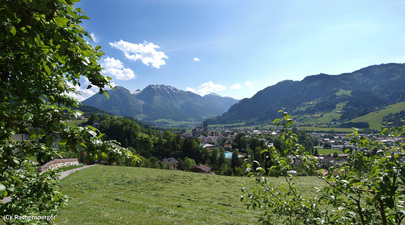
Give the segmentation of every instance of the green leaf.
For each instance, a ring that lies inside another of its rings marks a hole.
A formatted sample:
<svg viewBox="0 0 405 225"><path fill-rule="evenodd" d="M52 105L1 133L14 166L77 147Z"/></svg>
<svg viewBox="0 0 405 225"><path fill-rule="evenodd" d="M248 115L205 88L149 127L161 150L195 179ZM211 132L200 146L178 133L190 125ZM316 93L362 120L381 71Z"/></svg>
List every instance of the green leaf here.
<svg viewBox="0 0 405 225"><path fill-rule="evenodd" d="M387 188L386 184L384 182L380 182L379 184L380 188L382 191L383 192L387 192L388 191Z"/></svg>
<svg viewBox="0 0 405 225"><path fill-rule="evenodd" d="M82 112L79 110L72 110L72 112L71 112L74 117L77 118L82 115Z"/></svg>
<svg viewBox="0 0 405 225"><path fill-rule="evenodd" d="M265 172L265 169L261 167L257 167L256 170L257 171Z"/></svg>
<svg viewBox="0 0 405 225"><path fill-rule="evenodd" d="M61 139L58 141L59 145L66 145L67 141L66 139Z"/></svg>
<svg viewBox="0 0 405 225"><path fill-rule="evenodd" d="M106 134L102 133L96 137L98 138L96 139L101 139L101 137L102 137Z"/></svg>
<svg viewBox="0 0 405 225"><path fill-rule="evenodd" d="M91 130L87 132L92 136L95 137L97 136L97 133L94 131Z"/></svg>
<svg viewBox="0 0 405 225"><path fill-rule="evenodd" d="M16 34L16 28L13 26L12 26L10 31L14 37Z"/></svg>
<svg viewBox="0 0 405 225"><path fill-rule="evenodd" d="M105 91L104 92L108 100L110 100L108 93Z"/></svg>
<svg viewBox="0 0 405 225"><path fill-rule="evenodd" d="M86 16L81 16L78 18L83 19L89 20L90 18Z"/></svg>
<svg viewBox="0 0 405 225"><path fill-rule="evenodd" d="M36 131L32 130L28 131L28 133L29 139L33 140L36 139L37 135Z"/></svg>
<svg viewBox="0 0 405 225"><path fill-rule="evenodd" d="M50 75L51 75L51 71L49 67L45 64L44 63L44 68L47 74Z"/></svg>
<svg viewBox="0 0 405 225"><path fill-rule="evenodd" d="M0 196L2 196L6 197L6 194L5 196L6 192L6 187L2 184L0 184Z"/></svg>
<svg viewBox="0 0 405 225"><path fill-rule="evenodd" d="M392 209L394 206L394 200L391 198L385 198L384 201L387 206Z"/></svg>
<svg viewBox="0 0 405 225"><path fill-rule="evenodd" d="M27 113L23 115L23 120L27 121L31 121L33 119L34 115L33 113Z"/></svg>
<svg viewBox="0 0 405 225"><path fill-rule="evenodd" d="M89 125L85 127L88 128L93 131L94 131L98 130L92 126Z"/></svg>
<svg viewBox="0 0 405 225"><path fill-rule="evenodd" d="M66 18L57 17L53 19L55 20L55 21L59 26L64 27L65 27L67 22L68 22L68 19Z"/></svg>

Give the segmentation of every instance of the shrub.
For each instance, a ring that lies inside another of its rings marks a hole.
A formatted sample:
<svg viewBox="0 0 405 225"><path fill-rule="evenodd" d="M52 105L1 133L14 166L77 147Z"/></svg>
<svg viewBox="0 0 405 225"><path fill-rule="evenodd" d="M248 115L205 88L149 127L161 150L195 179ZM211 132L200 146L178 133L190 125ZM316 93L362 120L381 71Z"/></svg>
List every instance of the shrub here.
<svg viewBox="0 0 405 225"><path fill-rule="evenodd" d="M380 134L393 138L394 144L388 145L384 142L369 139L359 135L356 130L350 135L351 143L359 149L375 150L376 154L368 157L365 150L359 150L347 149L348 161L337 166L332 165L326 170L320 169L318 160L306 152L301 145L297 144L297 138L289 128L293 122L290 116L282 110L283 118L274 121L278 126L282 126L283 130L282 138L286 141L287 147L284 151L284 157L273 148L262 152L272 156L272 165L265 174L266 169L259 167L254 172L249 164L249 175L254 176L254 186L249 188L243 188L243 194L241 200L245 202L247 206L264 212L260 221L266 224L382 224L401 224L405 217L404 205L405 199L405 145L404 141L405 131L405 125L401 128L383 129ZM307 171L315 173L319 182L314 183L314 188L309 196L304 194L296 183L296 178L285 172L292 168L290 156L300 158L305 166ZM270 173L284 177L286 184L279 186L275 185L268 176Z"/></svg>

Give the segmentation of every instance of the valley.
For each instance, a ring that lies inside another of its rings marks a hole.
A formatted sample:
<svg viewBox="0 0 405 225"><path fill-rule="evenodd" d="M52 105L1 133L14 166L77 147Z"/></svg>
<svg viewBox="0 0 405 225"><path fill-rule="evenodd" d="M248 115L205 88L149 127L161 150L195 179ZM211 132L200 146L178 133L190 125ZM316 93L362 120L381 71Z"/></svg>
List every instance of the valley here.
<svg viewBox="0 0 405 225"><path fill-rule="evenodd" d="M403 0L380 1L242 1L146 1L54 0L50 1L7 0L0 3L0 224L339 224L404 224L405 217L405 80L403 12L405 5Z"/></svg>
<svg viewBox="0 0 405 225"><path fill-rule="evenodd" d="M323 74L308 76L301 81L283 81L259 91L251 98L246 98L239 101L228 97L222 97L213 93L205 96L201 96L191 92L185 91L166 85L149 85L144 90L130 91L123 87L116 86L114 91L107 91L110 100L104 95L97 94L82 102L85 105L91 106L119 116L130 116L140 121L156 126L166 128L192 128L207 120L211 127L238 127L271 125L277 114L278 110L284 109L292 114L297 126L313 129L318 128L324 130L330 129L346 131L345 126L351 129L351 123L363 123L361 128L374 129L380 129L384 116L404 110L405 95L402 88L405 84L405 64L390 63L370 66L353 72L337 75L331 75Z"/></svg>

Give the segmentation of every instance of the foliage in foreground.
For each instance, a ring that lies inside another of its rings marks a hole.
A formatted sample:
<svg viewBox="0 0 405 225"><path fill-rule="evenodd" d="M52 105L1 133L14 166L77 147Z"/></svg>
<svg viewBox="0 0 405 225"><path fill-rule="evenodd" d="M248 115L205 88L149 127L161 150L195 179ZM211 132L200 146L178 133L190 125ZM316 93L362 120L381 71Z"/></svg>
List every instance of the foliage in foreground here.
<svg viewBox="0 0 405 225"><path fill-rule="evenodd" d="M0 200L4 197L10 197L11 201L0 204L0 219L7 224L16 223L45 223L49 220L29 220L28 216L55 216L58 207L66 201L66 196L61 193L56 186L58 179L57 171L36 172L28 156L40 155L43 160L49 157L61 157L61 148L65 151L71 151L77 154L81 151L87 151L87 156L95 159L100 158L110 161L115 161L122 158L135 158L130 151L116 148L108 142L101 141L101 135L94 127L69 127L64 121L69 117L78 117L81 113L71 108L78 105L78 101L68 95L76 92L75 88L80 86L80 77L86 77L91 84L86 88L97 86L102 94L105 87L111 87L109 79L101 74L102 69L97 62L104 53L99 50L101 46L93 47L86 41L84 37L91 39L88 34L80 25L82 19L88 19L80 9L72 7L77 0L45 0L41 1L21 0L2 0L0 6L0 146ZM14 134L28 134L30 141L15 141ZM15 216L22 216L22 220L9 220Z"/></svg>
<svg viewBox="0 0 405 225"><path fill-rule="evenodd" d="M268 168L269 174L265 174L266 170L259 166L254 170L250 170L249 174L256 177L252 182L256 185L251 188L243 189L242 201L249 207L265 211L260 221L265 224L397 224L404 223L405 213L404 207L405 195L405 145L404 141L405 125L401 128L383 129L380 134L392 140L391 142L381 142L377 140L371 140L359 135L356 131L350 136L351 141L357 148L353 150L345 150L349 154L347 162L338 165L332 166L325 170L320 169L318 160L314 157L309 155L301 145L297 144L297 136L291 132L290 127L293 122L290 116L282 110L283 118L274 121L278 126L282 126L284 132L282 136L286 141L286 147L284 152L279 152L275 149L265 150L261 154L266 154L272 166ZM319 181L315 183L311 194L303 194L298 188L295 177L287 172L298 159L305 166L309 173L315 173ZM264 177L270 174L284 177L286 184L279 186L274 184L273 177ZM376 153L368 157L365 153L367 151Z"/></svg>

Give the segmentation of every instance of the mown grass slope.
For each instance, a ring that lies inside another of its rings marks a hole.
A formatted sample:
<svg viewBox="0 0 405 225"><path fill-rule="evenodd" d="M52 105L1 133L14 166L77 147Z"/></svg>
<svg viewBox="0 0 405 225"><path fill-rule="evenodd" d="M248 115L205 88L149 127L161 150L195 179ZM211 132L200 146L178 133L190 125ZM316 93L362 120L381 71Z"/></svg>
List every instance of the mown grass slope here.
<svg viewBox="0 0 405 225"><path fill-rule="evenodd" d="M102 166L98 165L77 172L62 180L60 185L63 192L71 199L58 217L58 224L256 224L260 215L259 211L248 210L240 201L241 187L252 179L245 177L230 177L206 174L200 174L188 172L163 170L144 168L122 167Z"/></svg>
<svg viewBox="0 0 405 225"><path fill-rule="evenodd" d="M378 111L372 112L363 116L355 118L356 119L351 120L351 122L367 122L370 124L370 128L373 129L380 129L382 125L381 123L382 123L384 117L391 113L397 113L405 109L405 102L401 102L399 103L387 106L387 108Z"/></svg>

